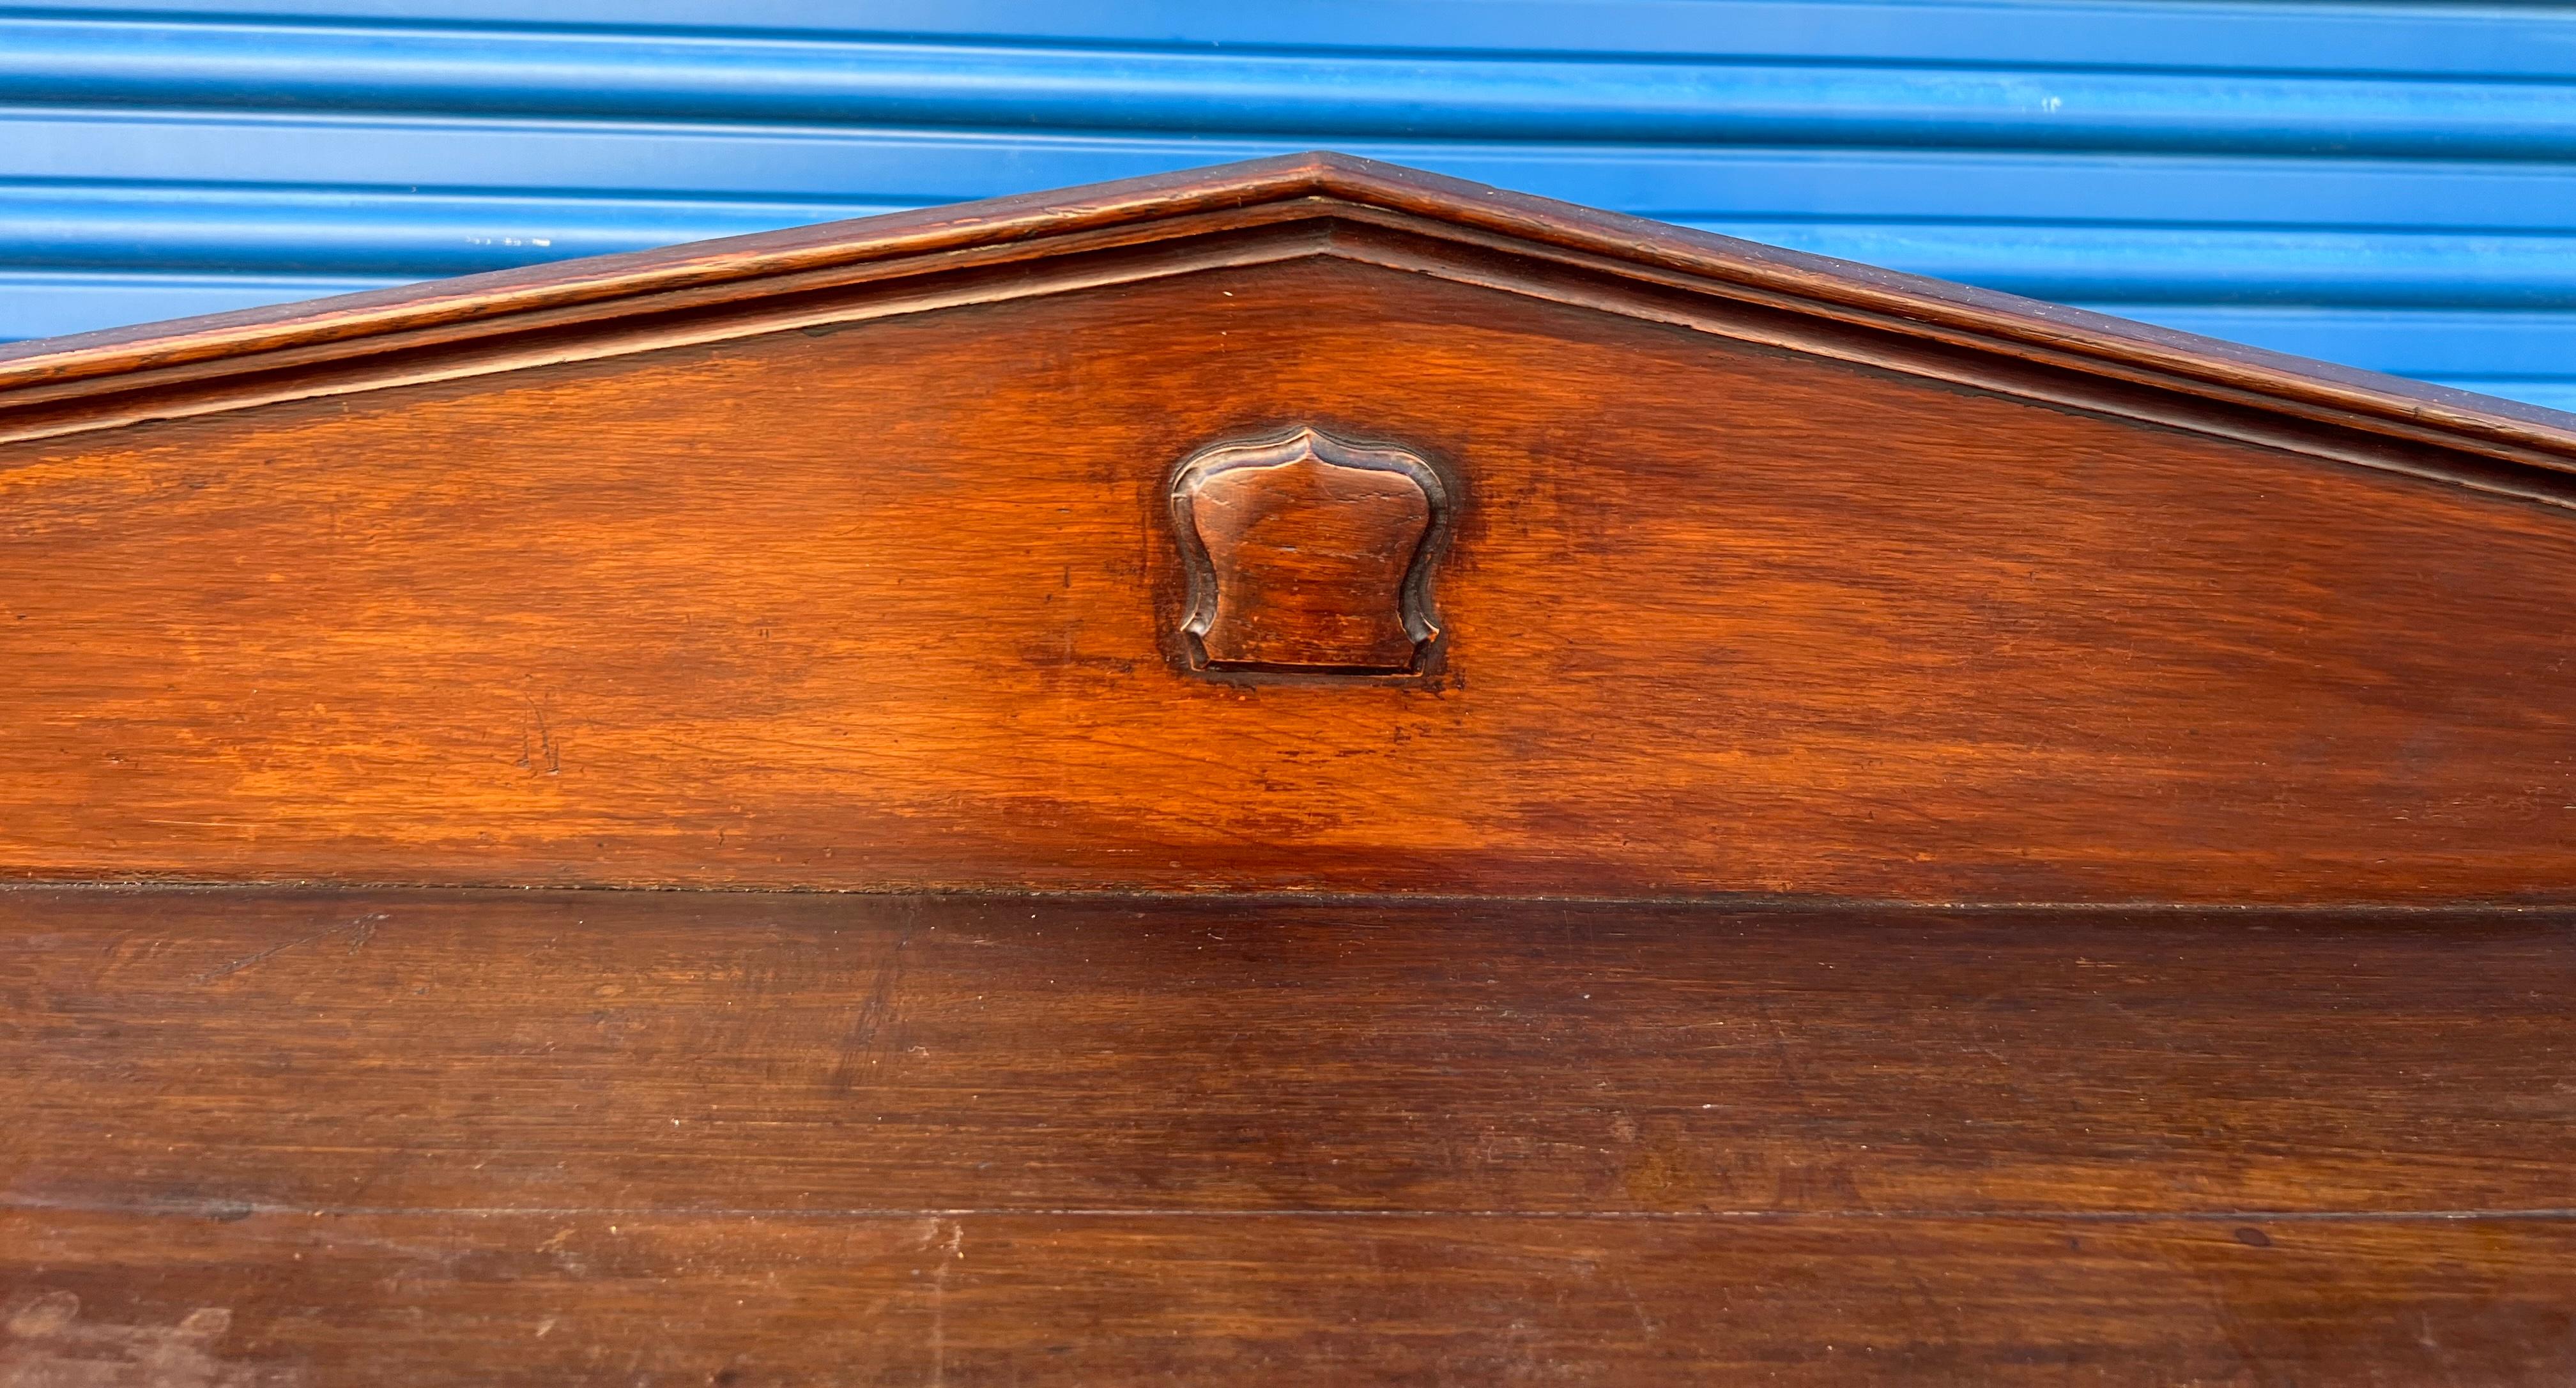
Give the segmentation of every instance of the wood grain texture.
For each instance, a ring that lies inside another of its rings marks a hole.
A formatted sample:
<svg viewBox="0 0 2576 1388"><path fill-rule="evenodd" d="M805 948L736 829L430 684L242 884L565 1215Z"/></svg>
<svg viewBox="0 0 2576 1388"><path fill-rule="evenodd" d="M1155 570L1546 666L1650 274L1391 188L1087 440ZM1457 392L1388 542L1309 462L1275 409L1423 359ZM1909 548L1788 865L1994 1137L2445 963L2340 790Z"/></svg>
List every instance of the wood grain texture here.
<svg viewBox="0 0 2576 1388"><path fill-rule="evenodd" d="M509 1207L654 1210L1239 1209L1833 1214L2522 1212L2576 1207L2576 1044L2564 1012L2576 980L2570 918L1737 912L1691 907L1298 905L744 894L309 893L13 890L2 895L13 1116L0 1135L12 1197L50 1207L184 1210Z"/></svg>
<svg viewBox="0 0 2576 1388"><path fill-rule="evenodd" d="M0 1149L0 1371L25 1384L1338 1382L2547 1384L2576 1373L2576 1050L2563 1011L2576 977L2576 921L2563 914L1799 911L1552 904L1243 903L691 893L13 890L0 896L0 1073L12 1078Z"/></svg>
<svg viewBox="0 0 2576 1388"><path fill-rule="evenodd" d="M2393 439L2429 440L2560 473L2576 472L2576 420L2561 412L2250 347L2069 307L1692 230L1322 150L1075 188L471 276L360 294L0 346L0 438L19 425L10 415L47 401L89 401L102 416L119 413L118 398L187 382L276 372L282 367L396 357L427 345L545 338L566 325L592 330L681 308L740 302L977 265L1024 264L1088 246L1174 244L1212 230L1303 220L1393 222L1456 243L1506 247L1515 255L1591 266L1640 283L1676 285L1703 299L1793 307L1800 313L2057 365L2109 381L2147 382L2164 391L2333 422Z"/></svg>
<svg viewBox="0 0 2576 1388"><path fill-rule="evenodd" d="M1275 245L1256 263L18 443L1 452L0 869L13 875L1054 888L1258 888L1634 894L1773 893L1928 901L2563 901L2576 894L2576 676L2562 619L2576 517L2555 506L2014 396L1465 281L1383 241ZM1171 464L1207 442L1303 424L1413 444L1457 471L1460 521L1440 573L1445 672L1435 688L1193 679L1165 656L1186 592L1162 494Z"/></svg>
<svg viewBox="0 0 2576 1388"><path fill-rule="evenodd" d="M320 1388L324 1385L790 1385L1331 1383L1476 1386L1500 1383L2038 1385L2308 1384L2520 1388L2565 1383L2576 1366L2576 1224L2545 1220L2273 1222L1995 1220L1598 1220L929 1214L845 1219L590 1214L256 1214L225 1222L193 1217L0 1214L0 1373L32 1388Z"/></svg>
<svg viewBox="0 0 2576 1388"><path fill-rule="evenodd" d="M2562 620L2576 557L2576 436L2560 418L1322 156L421 288L0 354L0 877L1006 889L990 895L75 887L0 888L0 1385L1350 1382L2563 1383L2576 1373L2576 666ZM1211 442L1305 440L1312 453L1195 473Z"/></svg>
<svg viewBox="0 0 2576 1388"><path fill-rule="evenodd" d="M1411 674L1423 669L1439 633L1432 607L1431 570L1453 524L1447 487L1424 458L1401 448L1364 448L1303 428L1283 438L1217 444L1184 461L1171 486L1174 533L1186 577L1185 660L1189 668L1359 675Z"/></svg>

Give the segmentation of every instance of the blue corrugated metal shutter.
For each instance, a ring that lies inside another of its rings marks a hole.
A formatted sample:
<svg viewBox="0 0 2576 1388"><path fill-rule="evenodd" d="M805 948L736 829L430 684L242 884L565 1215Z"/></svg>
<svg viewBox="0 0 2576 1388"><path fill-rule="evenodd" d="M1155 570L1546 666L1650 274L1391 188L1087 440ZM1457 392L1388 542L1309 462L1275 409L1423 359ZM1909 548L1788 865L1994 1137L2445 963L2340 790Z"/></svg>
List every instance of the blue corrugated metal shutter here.
<svg viewBox="0 0 2576 1388"><path fill-rule="evenodd" d="M2576 7L1991 0L1284 0L1258 5L1010 0L238 0L218 11L131 10L76 2L0 11L0 338L40 335L1326 145L1513 187L2576 409Z"/></svg>

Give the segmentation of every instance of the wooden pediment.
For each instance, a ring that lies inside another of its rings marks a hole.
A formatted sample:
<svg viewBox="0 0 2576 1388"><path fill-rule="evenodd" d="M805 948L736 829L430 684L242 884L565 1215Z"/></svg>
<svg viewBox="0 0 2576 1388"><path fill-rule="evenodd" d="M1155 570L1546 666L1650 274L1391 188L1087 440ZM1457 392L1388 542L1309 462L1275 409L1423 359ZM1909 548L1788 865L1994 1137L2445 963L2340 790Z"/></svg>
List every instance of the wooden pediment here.
<svg viewBox="0 0 2576 1388"><path fill-rule="evenodd" d="M2563 1383L2576 1359L2567 1000L2576 973L2576 669L2564 618L2576 558L2568 418L1327 156L1310 156L28 346L0 363L0 1059L0 1383L1605 1383Z"/></svg>
<svg viewBox="0 0 2576 1388"><path fill-rule="evenodd" d="M0 872L30 878L1791 896L1949 902L2412 902L2576 899L2576 666L2565 615L2576 570L2576 418L1329 155L1308 155L34 344L0 353Z"/></svg>

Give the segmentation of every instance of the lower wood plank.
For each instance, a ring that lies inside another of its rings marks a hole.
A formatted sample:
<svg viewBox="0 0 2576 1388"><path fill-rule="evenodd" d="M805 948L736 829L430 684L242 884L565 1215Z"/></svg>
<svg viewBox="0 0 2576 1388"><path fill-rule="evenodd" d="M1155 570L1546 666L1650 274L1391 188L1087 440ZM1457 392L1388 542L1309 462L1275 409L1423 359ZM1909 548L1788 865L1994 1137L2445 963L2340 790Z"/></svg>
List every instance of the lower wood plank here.
<svg viewBox="0 0 2576 1388"><path fill-rule="evenodd" d="M441 1384L1600 1383L2564 1384L2576 1367L2576 928L2554 913L1941 912L1576 904L65 888L0 894L0 1386Z"/></svg>
<svg viewBox="0 0 2576 1388"><path fill-rule="evenodd" d="M1 1220L0 1384L29 1385L615 1384L619 1385L1394 1384L2562 1384L2576 1376L2576 1222L2546 1219L2259 1221L1432 1216L911 1214L845 1218L546 1213L258 1214L236 1219L18 1210Z"/></svg>
<svg viewBox="0 0 2576 1388"><path fill-rule="evenodd" d="M2576 927L2566 915L2288 917L2221 913L1749 911L1623 905L1279 903L638 892L319 892L0 890L0 1074L11 1077L0 1174L18 1198L150 1208L1327 1209L1606 1212L2444 1212L2576 1207Z"/></svg>

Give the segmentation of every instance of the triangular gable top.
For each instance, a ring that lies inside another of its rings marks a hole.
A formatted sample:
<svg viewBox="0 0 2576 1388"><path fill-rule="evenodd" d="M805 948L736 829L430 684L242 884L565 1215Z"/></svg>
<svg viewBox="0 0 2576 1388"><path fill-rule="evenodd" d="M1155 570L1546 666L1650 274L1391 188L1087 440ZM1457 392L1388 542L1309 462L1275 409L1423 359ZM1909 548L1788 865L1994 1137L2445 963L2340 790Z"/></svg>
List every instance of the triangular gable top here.
<svg viewBox="0 0 2576 1388"><path fill-rule="evenodd" d="M0 440L280 399L278 372L377 364L424 350L485 350L542 334L546 359L562 358L566 334L610 336L647 319L720 305L741 309L822 290L1049 260L1268 227L1391 229L1485 258L1563 268L1663 295L1663 309L1603 296L1592 306L1662 317L1675 297L1823 323L1947 353L1952 366L1860 349L1875 365L1955 377L1962 354L2039 371L2059 387L1968 371L1970 384L2061 399L2064 381L2093 381L2108 389L2067 403L2561 503L2576 495L2576 415L2143 324L2085 310L1726 237L1340 154L1316 152L449 279L376 291L0 346ZM1835 347L1794 334L1787 345L1834 354ZM1505 270L1491 282L1527 289Z"/></svg>
<svg viewBox="0 0 2576 1388"><path fill-rule="evenodd" d="M0 877L970 889L1774 895L1953 903L2576 901L2576 681L2559 600L2576 565L2576 418L1346 158L1314 154L29 344L0 355L0 656Z"/></svg>

